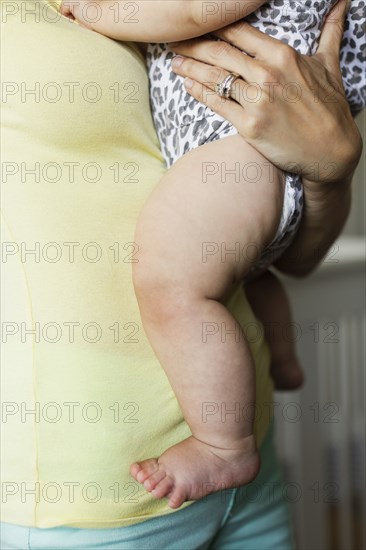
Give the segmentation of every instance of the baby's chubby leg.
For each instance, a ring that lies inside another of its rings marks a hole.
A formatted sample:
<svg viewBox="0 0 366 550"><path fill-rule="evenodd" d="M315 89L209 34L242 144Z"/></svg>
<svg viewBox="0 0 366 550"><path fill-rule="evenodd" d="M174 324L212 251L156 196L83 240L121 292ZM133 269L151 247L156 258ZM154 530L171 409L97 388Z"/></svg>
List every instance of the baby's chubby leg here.
<svg viewBox="0 0 366 550"><path fill-rule="evenodd" d="M222 302L231 284L242 279L264 247L273 239L279 223L283 200L284 178L281 172L269 165L268 161L239 136L232 136L197 148L180 158L165 175L146 203L137 225L135 239L139 247L139 261L134 266L134 285L146 334L168 377L192 433L191 437L164 452L158 460L154 458L132 465L131 474L158 498L169 496L169 506L177 508L186 500L195 500L210 492L242 485L252 480L258 472L259 463L253 433L252 405L255 400L255 371L249 347L237 323ZM204 338L207 325L219 327L217 338ZM220 414L205 415L208 406L219 407ZM218 254L207 254L208 250L220 250ZM253 247L257 248L257 254L253 255ZM247 254L249 243L252 253Z"/></svg>
<svg viewBox="0 0 366 550"><path fill-rule="evenodd" d="M277 390L287 390L299 388L302 384L304 377L296 352L291 307L284 288L276 276L268 270L258 278L246 284L246 294L249 302L255 314L263 324L265 335L271 351L271 373Z"/></svg>

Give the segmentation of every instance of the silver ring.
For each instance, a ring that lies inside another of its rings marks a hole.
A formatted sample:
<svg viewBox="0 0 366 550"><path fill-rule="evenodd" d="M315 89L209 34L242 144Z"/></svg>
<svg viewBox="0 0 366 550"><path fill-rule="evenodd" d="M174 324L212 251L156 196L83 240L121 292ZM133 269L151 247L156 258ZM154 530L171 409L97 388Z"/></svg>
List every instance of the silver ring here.
<svg viewBox="0 0 366 550"><path fill-rule="evenodd" d="M221 83L217 84L216 85L215 92L221 97L226 98L226 99L230 97L230 94L233 83L241 76L235 73L229 73Z"/></svg>

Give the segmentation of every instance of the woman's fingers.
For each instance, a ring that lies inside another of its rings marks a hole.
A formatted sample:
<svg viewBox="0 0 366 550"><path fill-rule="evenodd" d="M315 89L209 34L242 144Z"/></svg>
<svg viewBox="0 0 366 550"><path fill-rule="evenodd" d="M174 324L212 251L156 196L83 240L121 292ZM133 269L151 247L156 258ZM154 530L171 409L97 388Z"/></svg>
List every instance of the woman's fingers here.
<svg viewBox="0 0 366 550"><path fill-rule="evenodd" d="M224 41L207 40L203 39L195 39L187 41L171 44L170 47L177 53L191 58L198 59L204 63L218 67L224 67L227 71L240 74L243 79L247 81L257 81L260 77L260 65L251 58L228 43ZM187 73L183 76L189 76ZM199 81L203 82L200 77Z"/></svg>
<svg viewBox="0 0 366 550"><path fill-rule="evenodd" d="M208 87L200 83L186 78L185 85L190 95L192 95L195 99L204 104L220 115L234 125L238 120L243 118L243 107L231 99L226 99L219 96Z"/></svg>
<svg viewBox="0 0 366 550"><path fill-rule="evenodd" d="M329 14L324 24L317 51L317 55L321 55L323 60L327 67L333 72L337 70L339 71L339 59L341 44L343 38L346 15L349 7L349 0L339 0Z"/></svg>
<svg viewBox="0 0 366 550"><path fill-rule="evenodd" d="M214 32L212 34L230 43L250 55L259 59L267 59L269 49L273 47L277 48L280 44L278 40L260 31L248 23L241 21Z"/></svg>
<svg viewBox="0 0 366 550"><path fill-rule="evenodd" d="M213 90L215 89L215 86L224 80L229 72L219 67L214 67L190 58L185 58L179 55L174 57L172 61L172 68L176 74L192 79L201 83Z"/></svg>
<svg viewBox="0 0 366 550"><path fill-rule="evenodd" d="M222 83L229 73L227 70L222 69L219 67L211 66L193 59L178 56L172 59L172 68L175 73L188 78L199 83L203 86L208 89L209 93L216 92L216 85ZM245 96L246 89L248 84L241 79L237 79L232 85L231 98L235 100L239 103ZM206 104L207 104L207 101L202 101Z"/></svg>

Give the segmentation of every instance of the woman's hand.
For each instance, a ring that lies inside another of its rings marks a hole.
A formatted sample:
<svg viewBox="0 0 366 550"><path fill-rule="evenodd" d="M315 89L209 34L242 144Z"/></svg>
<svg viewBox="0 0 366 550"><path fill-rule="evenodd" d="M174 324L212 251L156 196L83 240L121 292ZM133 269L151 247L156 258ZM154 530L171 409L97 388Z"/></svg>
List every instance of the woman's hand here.
<svg viewBox="0 0 366 550"><path fill-rule="evenodd" d="M273 163L284 170L299 173L313 182L332 182L341 181L348 177L358 163L362 148L362 140L353 119L344 93L339 64L339 54L347 5L347 0L340 0L328 17L323 29L318 50L315 56L305 56L298 53L292 48L258 30L243 21L215 33L222 41L213 41L201 39L178 43L171 46L180 56L173 61L172 67L177 74L187 77L185 84L189 93L232 123L243 137ZM238 73L241 77L234 83L230 99L224 99L215 94L215 85L223 81L228 72ZM250 55L245 56L238 48Z"/></svg>

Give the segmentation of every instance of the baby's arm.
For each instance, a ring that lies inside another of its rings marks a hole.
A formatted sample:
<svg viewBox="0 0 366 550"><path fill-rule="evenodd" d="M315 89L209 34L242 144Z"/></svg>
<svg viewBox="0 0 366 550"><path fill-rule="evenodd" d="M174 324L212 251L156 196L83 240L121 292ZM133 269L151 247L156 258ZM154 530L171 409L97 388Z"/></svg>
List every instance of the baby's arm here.
<svg viewBox="0 0 366 550"><path fill-rule="evenodd" d="M178 41L200 36L218 29L245 17L264 4L266 0L121 0L63 0L61 10L64 15L75 19L84 26L116 40L143 42L165 42Z"/></svg>

